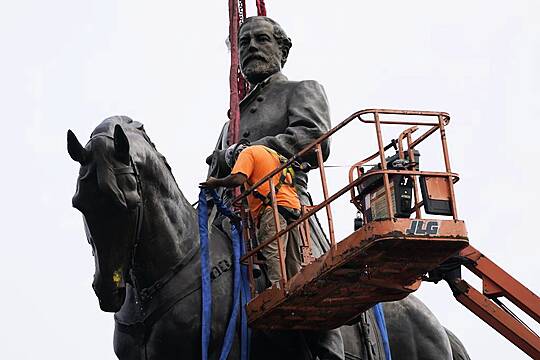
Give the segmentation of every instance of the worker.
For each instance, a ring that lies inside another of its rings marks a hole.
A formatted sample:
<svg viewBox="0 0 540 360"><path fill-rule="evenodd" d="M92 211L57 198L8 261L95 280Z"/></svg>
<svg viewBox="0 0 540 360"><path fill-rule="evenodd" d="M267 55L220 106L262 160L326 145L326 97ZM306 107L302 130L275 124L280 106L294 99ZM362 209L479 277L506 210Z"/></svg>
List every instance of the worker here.
<svg viewBox="0 0 540 360"><path fill-rule="evenodd" d="M223 178L216 178L210 177L199 186L206 188L226 187L230 188L246 184L248 189L280 166L286 159L275 151L263 145L248 146L244 144L230 146L225 153L226 162L232 169L231 174ZM261 244L273 238L277 232L274 216L269 183L265 182L247 197L252 218L257 226L257 241ZM278 208L279 230L286 228L287 224L297 219L300 214L300 203L292 181L294 171L289 167L272 177L275 187L276 203ZM281 245L286 255L285 262L288 276L293 276L301 269L301 261L296 255L299 251L286 251L287 248L299 247L301 241L298 227L295 227L280 237ZM260 249L265 259L269 283L279 285L281 277L279 254L277 240Z"/></svg>

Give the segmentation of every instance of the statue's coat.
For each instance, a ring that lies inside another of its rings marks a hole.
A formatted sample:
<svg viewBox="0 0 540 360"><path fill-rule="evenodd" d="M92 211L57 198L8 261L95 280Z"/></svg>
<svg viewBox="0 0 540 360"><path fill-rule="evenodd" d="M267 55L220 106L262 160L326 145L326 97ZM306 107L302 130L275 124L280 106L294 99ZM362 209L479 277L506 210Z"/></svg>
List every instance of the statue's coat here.
<svg viewBox="0 0 540 360"><path fill-rule="evenodd" d="M325 133L331 128L328 102L323 87L317 82L312 80L300 81L290 81L281 73L276 73L257 85L240 103L240 139L248 140L252 144L264 145L273 149L288 158L297 153ZM227 147L227 137L228 123L226 123L217 144L216 149L221 150ZM307 175L302 172L298 172L296 181L298 186L305 189L307 185ZM324 160L329 156L329 145L327 141L322 144ZM311 155L308 160L315 165L315 156Z"/></svg>
<svg viewBox="0 0 540 360"><path fill-rule="evenodd" d="M276 73L257 85L240 103L240 139L248 140L252 144L260 144L270 147L286 157L290 157L299 152L326 132L331 129L328 101L323 86L314 80L298 81L290 81L281 73ZM314 219L310 218L312 238L314 246L312 250L315 257L321 256L329 247L328 242L320 226ZM295 183L301 202L306 205L312 205L311 199L307 189L308 178L306 173L302 171L295 171ZM210 176L220 177L225 176L229 170L218 158L209 169ZM223 150L227 148L228 121L223 128L217 143L216 150ZM322 146L324 160L329 156L329 142L325 141ZM309 161L312 165L316 164L315 153L303 160Z"/></svg>

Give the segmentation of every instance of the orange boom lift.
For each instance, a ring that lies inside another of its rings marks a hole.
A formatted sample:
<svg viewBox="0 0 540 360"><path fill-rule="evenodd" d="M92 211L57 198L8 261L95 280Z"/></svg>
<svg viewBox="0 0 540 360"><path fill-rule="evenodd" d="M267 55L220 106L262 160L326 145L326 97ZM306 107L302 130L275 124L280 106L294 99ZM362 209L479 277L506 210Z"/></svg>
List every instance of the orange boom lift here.
<svg viewBox="0 0 540 360"><path fill-rule="evenodd" d="M264 243L251 247L249 226L245 226L244 233L248 250L241 260L248 264L253 298L247 306L249 326L260 329L302 329L306 330L329 329L356 322L360 314L379 302L402 299L418 288L423 280L436 282L443 279L448 282L457 300L534 359L540 359L540 338L503 305L498 298L506 297L536 321L540 322L540 303L539 298L470 245L465 224L458 216L454 188L459 176L451 170L445 131L451 117L445 112L368 109L353 114L235 199L247 222L248 210L241 207L241 200L263 183L268 182L273 200L275 196L275 185L271 178L309 153L316 152L323 193L323 201L316 205L303 208L302 217L280 230L276 202L272 200L277 235ZM377 139L378 151L353 165L349 172L349 183L334 194L329 194L320 144L354 121L373 125ZM280 283L256 295L253 276L253 265L258 262L256 255L265 246L296 226L300 227L303 240L303 269L289 280L285 271L284 250L278 241L282 277ZM335 239L331 203L348 192L359 213L354 232L338 243ZM323 209L326 213L330 244L330 250L318 259L311 257L308 219ZM445 171L420 171L418 147L431 135L439 135ZM461 278L460 269L464 265L483 280L483 292L477 291ZM388 125L405 127L398 137L385 146L381 128ZM390 149L395 149L392 155L387 154Z"/></svg>
<svg viewBox="0 0 540 360"><path fill-rule="evenodd" d="M279 228L277 203L272 201L276 229L280 229L274 238L251 248L250 227L244 226L244 236L248 251L241 260L248 263L253 298L247 306L250 327L264 329L329 329L355 322L360 314L378 302L402 299L419 287L422 280L437 282L444 279L450 286L457 300L534 359L540 359L540 337L510 311L498 298L505 297L536 321L540 323L540 302L537 296L469 244L465 224L458 217L453 185L460 179L451 169L446 139L445 127L450 121L449 114L442 112L371 109L356 112L335 127L242 194L237 193L235 203L242 213L245 223L249 225L249 211L241 206L241 200L265 182L269 182L272 199L276 198L272 177L297 161L310 152L316 152L322 185L324 200L316 205L303 208L302 216L284 229ZM355 120L374 125L379 151L350 167L349 184L334 194L329 195L320 144ZM282 278L280 284L255 295L253 271L258 251L298 225L302 232L303 269L289 280L286 275L283 249L278 241ZM237 39L238 29L246 15L246 0L229 0L231 57L230 78L230 115L229 144L237 143L240 117L239 101L250 90L240 73L237 54ZM340 242L335 240L331 202L350 192L351 201L357 208L360 215L355 222L355 231ZM330 250L318 259L311 257L308 219L324 208L326 212L330 241ZM434 133L440 136L445 171L420 171L418 146ZM382 125L409 126L386 147L383 142ZM482 279L483 288L481 293L461 278L461 266L465 266ZM264 0L255 0L258 15L267 15ZM379 163L370 170L365 170L373 159ZM392 147L397 153L387 158L386 153ZM413 139L413 135L421 128L425 131ZM426 220L423 214L436 216Z"/></svg>

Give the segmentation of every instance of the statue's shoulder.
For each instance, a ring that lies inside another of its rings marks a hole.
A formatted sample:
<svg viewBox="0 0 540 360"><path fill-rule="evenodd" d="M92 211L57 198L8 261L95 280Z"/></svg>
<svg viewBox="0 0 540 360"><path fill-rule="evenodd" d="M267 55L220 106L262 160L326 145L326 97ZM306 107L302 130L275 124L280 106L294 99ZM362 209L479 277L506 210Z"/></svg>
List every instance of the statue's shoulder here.
<svg viewBox="0 0 540 360"><path fill-rule="evenodd" d="M273 84L275 89L279 89L280 92L286 92L290 96L306 94L325 94L324 88L318 81L314 80L299 80L301 81L294 80L290 80L286 79L286 80L277 81Z"/></svg>
<svg viewBox="0 0 540 360"><path fill-rule="evenodd" d="M324 93L324 88L322 84L315 80L304 80L300 81L297 81L295 87L295 88L316 91L323 91Z"/></svg>
<svg viewBox="0 0 540 360"><path fill-rule="evenodd" d="M315 80L304 80L295 82L294 86L291 92L290 92L292 97L300 98L305 99L303 98L312 99L321 99L326 101L326 93L323 86L319 82Z"/></svg>

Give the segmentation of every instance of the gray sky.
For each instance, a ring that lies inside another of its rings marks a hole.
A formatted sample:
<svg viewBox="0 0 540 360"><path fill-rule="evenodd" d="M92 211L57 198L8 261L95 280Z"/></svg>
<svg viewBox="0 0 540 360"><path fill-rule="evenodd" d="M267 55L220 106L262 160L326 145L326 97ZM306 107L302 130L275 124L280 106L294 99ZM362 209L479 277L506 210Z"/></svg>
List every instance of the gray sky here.
<svg viewBox="0 0 540 360"><path fill-rule="evenodd" d="M93 262L79 213L70 207L79 166L67 156L65 134L70 127L83 142L98 123L108 116L123 114L144 123L150 137L170 162L185 196L194 201L207 169L203 161L211 151L228 110L227 2L104 0L84 1L50 0L3 1L0 13L0 42L4 47L0 63L0 113L4 135L1 147L4 169L0 177L2 237L0 256L0 277L2 284L0 334L3 359L113 359L112 343L113 315L101 312L91 288ZM280 22L294 42L284 73L292 80L316 79L326 87L334 125L356 110L376 107L447 111L453 116L448 132L453 169L462 175L456 188L460 217L466 221L471 242L532 290L540 292L537 266L540 244L533 230L540 202L537 135L540 129L536 116L540 113L540 40L539 5L534 1L377 1L299 1L267 0L268 14ZM473 359L524 359L528 357L456 302L445 285L424 284L417 294L433 310L443 324L459 335ZM329 164L349 165L374 151L371 128L357 126L334 142ZM350 233L355 210L346 200L336 206L338 239ZM346 169L328 170L334 191L345 183ZM438 153L422 152L423 166L436 162Z"/></svg>

